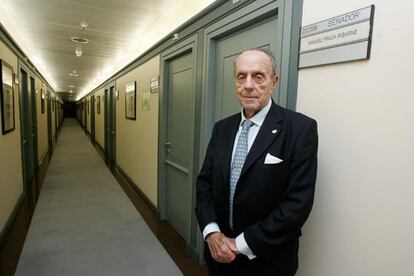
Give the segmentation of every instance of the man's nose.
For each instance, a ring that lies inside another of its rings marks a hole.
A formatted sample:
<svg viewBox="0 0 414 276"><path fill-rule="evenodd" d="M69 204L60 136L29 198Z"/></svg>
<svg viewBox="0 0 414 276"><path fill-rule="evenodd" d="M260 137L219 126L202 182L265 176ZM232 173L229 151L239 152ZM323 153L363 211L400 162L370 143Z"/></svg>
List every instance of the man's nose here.
<svg viewBox="0 0 414 276"><path fill-rule="evenodd" d="M245 88L248 89L252 89L253 87L253 81L252 76L248 75L245 82Z"/></svg>

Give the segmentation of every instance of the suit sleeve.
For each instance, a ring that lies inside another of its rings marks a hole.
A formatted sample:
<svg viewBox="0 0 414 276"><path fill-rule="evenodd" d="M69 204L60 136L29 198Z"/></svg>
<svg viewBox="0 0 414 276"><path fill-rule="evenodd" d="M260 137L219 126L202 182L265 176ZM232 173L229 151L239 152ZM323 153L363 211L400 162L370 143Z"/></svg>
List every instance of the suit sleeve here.
<svg viewBox="0 0 414 276"><path fill-rule="evenodd" d="M195 210L197 218L201 230L202 232L206 225L212 222L217 221L217 217L215 213L213 201L212 181L213 177L214 153L216 133L216 125L213 130L212 138L210 140L206 153L204 162L201 170L197 178L196 186L196 205Z"/></svg>
<svg viewBox="0 0 414 276"><path fill-rule="evenodd" d="M247 228L244 232L245 239L248 245L256 256L265 255L274 248L280 246L299 236L303 225L310 213L313 204L317 167L317 158L318 138L316 121L312 120L306 125L298 136L293 148L289 172L288 184L286 189L281 197L275 210L271 212L268 216Z"/></svg>

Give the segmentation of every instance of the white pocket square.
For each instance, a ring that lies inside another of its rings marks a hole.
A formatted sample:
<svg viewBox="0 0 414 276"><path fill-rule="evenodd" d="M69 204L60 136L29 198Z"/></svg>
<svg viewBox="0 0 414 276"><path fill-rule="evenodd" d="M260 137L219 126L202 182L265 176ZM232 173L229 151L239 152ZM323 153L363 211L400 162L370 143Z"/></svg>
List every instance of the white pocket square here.
<svg viewBox="0 0 414 276"><path fill-rule="evenodd" d="M264 164L277 164L283 162L283 160L279 158L268 153L267 154L265 158Z"/></svg>

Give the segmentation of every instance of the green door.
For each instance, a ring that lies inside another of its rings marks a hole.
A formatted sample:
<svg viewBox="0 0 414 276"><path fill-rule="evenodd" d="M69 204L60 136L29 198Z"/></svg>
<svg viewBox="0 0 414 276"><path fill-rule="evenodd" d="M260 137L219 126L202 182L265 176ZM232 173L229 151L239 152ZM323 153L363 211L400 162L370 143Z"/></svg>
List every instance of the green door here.
<svg viewBox="0 0 414 276"><path fill-rule="evenodd" d="M191 52L170 60L166 64L168 72L167 77L168 88L166 92L167 104L168 108L167 115L167 123L165 151L166 185L166 218L182 237L187 238L189 229L189 215L191 211L190 196L190 171L192 147L193 115L194 88L193 83L193 55Z"/></svg>
<svg viewBox="0 0 414 276"><path fill-rule="evenodd" d="M48 135L49 156L49 160L50 160L53 154L53 144L54 146L52 135L52 129L51 104L51 95L50 91L47 90L47 109Z"/></svg>
<svg viewBox="0 0 414 276"><path fill-rule="evenodd" d="M56 95L53 99L52 106L53 104L54 115L55 119L54 120L55 126L54 124L55 132L55 143L57 142L58 130L58 112L57 103L57 99Z"/></svg>
<svg viewBox="0 0 414 276"><path fill-rule="evenodd" d="M113 85L106 89L105 90L105 148L106 162L109 167L113 168L116 163L116 107L115 86Z"/></svg>
<svg viewBox="0 0 414 276"><path fill-rule="evenodd" d="M276 44L277 40L276 36L277 24L277 17L272 18L240 30L232 34L222 38L216 42L215 76L214 75L215 83L215 121L222 119L240 111L240 106L237 99L235 91L234 72L234 61L238 54L247 49L259 47L269 49L276 57Z"/></svg>
<svg viewBox="0 0 414 276"><path fill-rule="evenodd" d="M83 103L84 105L84 111L83 115L84 127L85 133L87 133L87 114L88 102L86 97L83 102L85 103Z"/></svg>
<svg viewBox="0 0 414 276"><path fill-rule="evenodd" d="M38 179L37 179L39 167L38 164L38 149L37 144L38 146L37 129L37 119L36 98L36 94L35 79L32 77L30 77L30 92L29 92L31 99L31 103L30 101L31 106L32 118L31 116L32 122L31 121L32 129L32 136L33 150L33 154L35 182L35 197L36 201L37 201L40 191L40 183L38 183Z"/></svg>
<svg viewBox="0 0 414 276"><path fill-rule="evenodd" d="M105 153L105 161L108 165L109 163L109 153L110 129L109 102L109 89L105 89L104 91L104 95L105 99L104 104L105 108L104 109L104 118L105 138L104 144Z"/></svg>
<svg viewBox="0 0 414 276"><path fill-rule="evenodd" d="M28 75L25 70L21 69L20 72L20 96L21 132L22 154L23 180L28 201L29 208L30 212L30 217L33 212L36 200L35 174L34 166L35 162L34 157L32 129L32 98L30 94Z"/></svg>
<svg viewBox="0 0 414 276"><path fill-rule="evenodd" d="M91 108L90 112L91 124L91 140L94 145L95 143L95 95L92 95L91 98Z"/></svg>

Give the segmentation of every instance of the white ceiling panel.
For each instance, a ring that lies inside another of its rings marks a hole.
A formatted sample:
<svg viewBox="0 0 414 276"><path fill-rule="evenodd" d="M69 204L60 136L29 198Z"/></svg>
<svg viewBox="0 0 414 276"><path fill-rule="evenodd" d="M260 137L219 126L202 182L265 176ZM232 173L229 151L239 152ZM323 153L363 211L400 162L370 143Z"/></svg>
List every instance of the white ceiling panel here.
<svg viewBox="0 0 414 276"><path fill-rule="evenodd" d="M105 67L117 69L113 66L120 54L131 51L131 46L139 45L141 40L147 35L157 38L157 34L151 34L152 27L170 11L178 8L182 13L187 13L189 18L213 2L214 0L187 1L181 0L0 0L4 2L19 31L23 36L23 40L34 56L28 56L38 66L40 62L43 68L38 68L40 72L46 71L55 83L55 89L60 92L68 92L71 88L76 92L92 83ZM81 44L70 41L71 36L89 39L89 44ZM81 46L83 54L80 58L75 56L75 46ZM80 77L72 77L68 74L75 69ZM86 29L81 29L81 23L87 23ZM123 60L124 65L133 60ZM178 26L171 24L171 31ZM68 86L75 85L75 89ZM163 33L158 39L162 39Z"/></svg>

